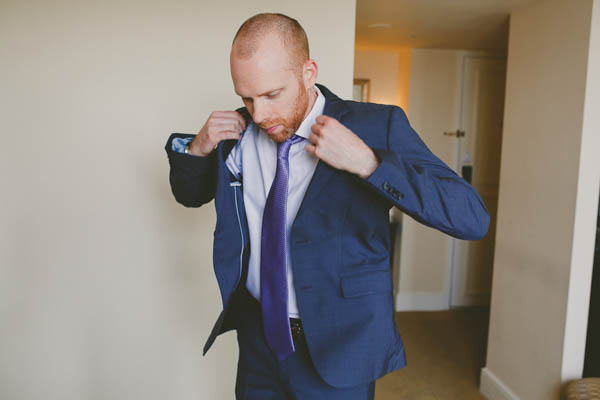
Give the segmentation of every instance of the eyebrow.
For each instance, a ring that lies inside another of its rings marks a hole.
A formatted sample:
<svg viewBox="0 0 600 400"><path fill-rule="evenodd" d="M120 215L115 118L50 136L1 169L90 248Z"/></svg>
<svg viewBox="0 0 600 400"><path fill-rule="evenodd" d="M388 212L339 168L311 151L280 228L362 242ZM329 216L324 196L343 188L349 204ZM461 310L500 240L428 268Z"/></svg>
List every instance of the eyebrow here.
<svg viewBox="0 0 600 400"><path fill-rule="evenodd" d="M258 97L265 96L271 93L276 91L284 89L282 88L284 87L280 87L278 88L272 89L260 94L255 97ZM242 97L242 99L250 99L250 97L242 96L240 94L240 97ZM239 95L239 93L237 94Z"/></svg>

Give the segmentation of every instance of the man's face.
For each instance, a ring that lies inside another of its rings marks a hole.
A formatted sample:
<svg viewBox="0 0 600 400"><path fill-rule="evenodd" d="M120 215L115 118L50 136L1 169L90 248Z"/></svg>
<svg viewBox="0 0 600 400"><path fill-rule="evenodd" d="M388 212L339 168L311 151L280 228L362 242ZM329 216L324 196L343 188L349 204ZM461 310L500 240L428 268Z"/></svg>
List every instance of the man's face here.
<svg viewBox="0 0 600 400"><path fill-rule="evenodd" d="M307 89L303 79L302 66L292 69L290 67L289 53L283 48L277 35L267 35L260 43L256 52L250 58L242 58L236 55L235 44L230 57L231 71L235 91L241 98L256 124L261 128L276 142L282 142L293 135L299 127L308 111L309 98Z"/></svg>

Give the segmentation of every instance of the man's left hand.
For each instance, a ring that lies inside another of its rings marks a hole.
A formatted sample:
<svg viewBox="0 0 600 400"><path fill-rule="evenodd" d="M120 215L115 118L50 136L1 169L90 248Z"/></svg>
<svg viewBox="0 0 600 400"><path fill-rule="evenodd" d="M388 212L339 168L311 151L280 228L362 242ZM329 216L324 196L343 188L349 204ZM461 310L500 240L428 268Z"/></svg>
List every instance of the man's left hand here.
<svg viewBox="0 0 600 400"><path fill-rule="evenodd" d="M306 143L305 150L314 155L328 164L335 168L353 173L365 179L369 177L375 170L379 164L379 161L372 149L353 132L347 128L334 118L325 115L321 115L316 118L316 123L311 127L312 132L309 138L310 143Z"/></svg>

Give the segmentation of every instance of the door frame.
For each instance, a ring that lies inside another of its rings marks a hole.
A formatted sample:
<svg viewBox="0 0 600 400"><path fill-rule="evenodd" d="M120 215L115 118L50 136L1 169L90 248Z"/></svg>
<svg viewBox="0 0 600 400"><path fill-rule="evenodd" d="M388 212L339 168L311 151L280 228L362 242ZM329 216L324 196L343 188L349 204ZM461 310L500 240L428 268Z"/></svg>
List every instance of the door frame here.
<svg viewBox="0 0 600 400"><path fill-rule="evenodd" d="M463 102L465 94L464 91L464 85L466 62L467 58L478 58L503 60L507 60L507 55L502 53L475 51L459 51L460 61L460 74L458 78L459 95L457 111L457 116L458 125L457 129L465 131L465 123L463 120ZM455 287L454 283L456 278L456 248L459 244L459 239L451 237L448 252L448 256L446 276L446 303L448 309L469 307L467 306L452 306L452 300ZM460 156L461 144L460 140L456 140L454 148L454 165L449 166L458 174L461 175L460 170Z"/></svg>

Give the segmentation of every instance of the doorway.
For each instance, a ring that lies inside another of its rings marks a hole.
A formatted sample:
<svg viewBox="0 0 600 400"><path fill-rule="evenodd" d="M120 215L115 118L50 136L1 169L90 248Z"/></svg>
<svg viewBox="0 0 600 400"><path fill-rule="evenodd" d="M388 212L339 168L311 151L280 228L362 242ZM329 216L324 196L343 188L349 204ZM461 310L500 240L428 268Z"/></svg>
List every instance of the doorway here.
<svg viewBox="0 0 600 400"><path fill-rule="evenodd" d="M492 6L487 10L475 10L464 4L462 8L449 6L447 2L430 2L404 1L390 2L357 0L355 79L369 82L369 96L371 102L397 105L404 109L412 126L432 151L459 174L471 182L483 199L494 221L497 203L508 33L508 7L502 12ZM464 242L450 237L416 222L394 208L391 214L392 226L397 225L393 265L396 296L397 323L407 346L408 368L385 377L378 383L377 399L417 396L412 398L479 398L479 372L485 364L494 243L495 222L491 222L488 236L480 242ZM471 26L465 27L464 15L471 15ZM456 383L443 394L444 383Z"/></svg>

